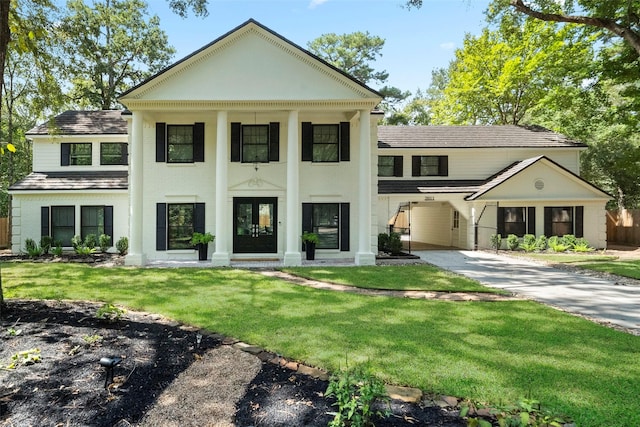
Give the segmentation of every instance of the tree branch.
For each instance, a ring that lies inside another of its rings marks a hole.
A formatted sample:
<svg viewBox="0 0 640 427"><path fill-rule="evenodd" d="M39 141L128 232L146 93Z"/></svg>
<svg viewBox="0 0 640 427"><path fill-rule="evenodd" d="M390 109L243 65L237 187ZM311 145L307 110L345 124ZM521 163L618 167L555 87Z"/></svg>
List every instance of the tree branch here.
<svg viewBox="0 0 640 427"><path fill-rule="evenodd" d="M640 34L636 33L631 27L626 27L617 23L615 20L606 18L574 15L566 15L551 13L547 13L534 10L523 2L523 0L510 0L510 5L519 11L531 17L545 21L572 23L596 27L606 29L625 40L637 53L640 57Z"/></svg>

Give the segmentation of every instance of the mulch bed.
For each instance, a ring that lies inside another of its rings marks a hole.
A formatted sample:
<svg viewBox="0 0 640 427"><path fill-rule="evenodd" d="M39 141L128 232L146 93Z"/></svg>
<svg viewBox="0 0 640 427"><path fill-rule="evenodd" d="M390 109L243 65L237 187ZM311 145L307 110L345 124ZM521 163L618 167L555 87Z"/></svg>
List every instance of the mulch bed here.
<svg viewBox="0 0 640 427"><path fill-rule="evenodd" d="M13 355L21 351L39 348L42 362L6 370L0 369L0 426L128 426L137 424L156 402L159 395L183 372L206 351L223 345L224 336L203 333L201 344L196 344L197 330L149 313L129 312L122 319L110 322L96 319L95 314L99 304L83 302L9 300L6 316L0 323L0 368L6 367ZM334 409L324 395L328 382L306 376L265 361L259 373L247 387L247 391L236 407L235 426L326 426ZM376 426L466 426L465 421L459 418L455 409L429 405L410 404L394 401L391 406L393 415L384 420L377 420ZM105 368L97 363L104 356L118 356L123 360L115 369L114 382L105 390ZM88 337L102 336L98 342L90 343ZM15 334L8 332L13 327Z"/></svg>

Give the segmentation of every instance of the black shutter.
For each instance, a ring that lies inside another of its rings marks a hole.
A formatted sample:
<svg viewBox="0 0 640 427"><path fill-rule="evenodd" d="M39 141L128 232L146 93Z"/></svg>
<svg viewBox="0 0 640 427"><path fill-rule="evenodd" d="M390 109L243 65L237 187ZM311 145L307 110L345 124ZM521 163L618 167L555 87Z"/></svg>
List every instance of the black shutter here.
<svg viewBox="0 0 640 427"><path fill-rule="evenodd" d="M439 176L448 176L448 156L439 156Z"/></svg>
<svg viewBox="0 0 640 427"><path fill-rule="evenodd" d="M412 176L416 177L417 176L421 176L420 174L421 156L412 156Z"/></svg>
<svg viewBox="0 0 640 427"><path fill-rule="evenodd" d="M584 206L576 206L575 209L575 236L579 238L584 237Z"/></svg>
<svg viewBox="0 0 640 427"><path fill-rule="evenodd" d="M193 148L194 152L193 157L194 162L204 162L204 128L205 124L201 122L194 123L193 134Z"/></svg>
<svg viewBox="0 0 640 427"><path fill-rule="evenodd" d="M61 166L69 166L70 162L70 143L61 143Z"/></svg>
<svg viewBox="0 0 640 427"><path fill-rule="evenodd" d="M402 177L403 175L403 156L394 156L394 169L393 176L396 177Z"/></svg>
<svg viewBox="0 0 640 427"><path fill-rule="evenodd" d="M349 203L340 203L340 251L350 251L350 207Z"/></svg>
<svg viewBox="0 0 640 427"><path fill-rule="evenodd" d="M50 234L50 225L49 227L50 221L50 211L48 206L42 206L41 209L41 237L44 236L49 236Z"/></svg>
<svg viewBox="0 0 640 427"><path fill-rule="evenodd" d="M350 161L350 122L340 122L340 161Z"/></svg>
<svg viewBox="0 0 640 427"><path fill-rule="evenodd" d="M104 234L109 235L109 244L113 246L113 206L104 206Z"/></svg>
<svg viewBox="0 0 640 427"><path fill-rule="evenodd" d="M167 208L166 203L157 203L156 216L156 250L161 251L165 251L167 248Z"/></svg>
<svg viewBox="0 0 640 427"><path fill-rule="evenodd" d="M194 232L205 233L205 203L196 203L194 213Z"/></svg>
<svg viewBox="0 0 640 427"><path fill-rule="evenodd" d="M498 207L497 212L497 234L499 234L503 237L505 237L505 208L503 207Z"/></svg>
<svg viewBox="0 0 640 427"><path fill-rule="evenodd" d="M128 152L129 144L123 144L124 146L122 152L121 160L121 164L128 165Z"/></svg>
<svg viewBox="0 0 640 427"><path fill-rule="evenodd" d="M275 162L279 161L279 151L280 129L279 122L271 122L269 125L269 161Z"/></svg>
<svg viewBox="0 0 640 427"><path fill-rule="evenodd" d="M162 123L158 122L156 125L156 162L166 162L166 123Z"/></svg>
<svg viewBox="0 0 640 427"><path fill-rule="evenodd" d="M527 233L530 234L535 235L536 233L535 210L535 207L528 207L527 210Z"/></svg>
<svg viewBox="0 0 640 427"><path fill-rule="evenodd" d="M312 223L313 203L302 203L302 233L307 232L311 232L313 231L312 227ZM305 250L304 243L302 250Z"/></svg>
<svg viewBox="0 0 640 427"><path fill-rule="evenodd" d="M241 158L241 123L233 122L231 125L231 162L240 162Z"/></svg>
<svg viewBox="0 0 640 427"><path fill-rule="evenodd" d="M302 151L301 156L302 161L313 161L313 128L311 122L302 122L301 126L302 128Z"/></svg>
<svg viewBox="0 0 640 427"><path fill-rule="evenodd" d="M552 208L550 207L545 207L544 210L544 235L547 237L551 237L552 233Z"/></svg>

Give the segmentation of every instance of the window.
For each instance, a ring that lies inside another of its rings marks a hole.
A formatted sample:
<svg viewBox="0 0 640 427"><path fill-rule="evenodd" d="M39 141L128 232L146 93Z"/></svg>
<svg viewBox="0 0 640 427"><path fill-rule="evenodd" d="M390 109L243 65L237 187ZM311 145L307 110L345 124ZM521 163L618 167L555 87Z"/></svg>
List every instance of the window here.
<svg viewBox="0 0 640 427"><path fill-rule="evenodd" d="M71 240L75 233L75 206L51 206L51 237L54 245L59 242L62 246L71 247Z"/></svg>
<svg viewBox="0 0 640 427"><path fill-rule="evenodd" d="M186 249L194 249L194 247L190 242L194 232L204 233L205 227L204 219L205 207L204 203L179 203L173 204L157 203L156 224L156 249L160 251Z"/></svg>
<svg viewBox="0 0 640 427"><path fill-rule="evenodd" d="M246 125L242 127L242 162L247 163L263 163L269 161L269 125Z"/></svg>
<svg viewBox="0 0 640 427"><path fill-rule="evenodd" d="M61 166L77 166L92 165L92 143L61 143Z"/></svg>
<svg viewBox="0 0 640 427"><path fill-rule="evenodd" d="M562 236L568 234L574 234L573 219L573 207L551 207L551 236Z"/></svg>
<svg viewBox="0 0 640 427"><path fill-rule="evenodd" d="M505 235L513 234L519 237L523 237L526 232L526 226L525 207L505 207L503 211L504 229Z"/></svg>
<svg viewBox="0 0 640 427"><path fill-rule="evenodd" d="M378 177L403 177L403 156L378 156Z"/></svg>
<svg viewBox="0 0 640 427"><path fill-rule="evenodd" d="M459 229L460 223L460 212L456 210L454 210L453 213L453 223L452 228L455 229Z"/></svg>
<svg viewBox="0 0 640 427"><path fill-rule="evenodd" d="M319 240L316 248L321 249L339 249L343 251L349 251L349 203L303 203L302 231L312 232L318 234Z"/></svg>
<svg viewBox="0 0 640 427"><path fill-rule="evenodd" d="M339 151L339 136L338 125L313 125L313 162L337 162L339 159L338 155Z"/></svg>
<svg viewBox="0 0 640 427"><path fill-rule="evenodd" d="M448 176L448 156L412 156L412 176Z"/></svg>
<svg viewBox="0 0 640 427"><path fill-rule="evenodd" d="M128 160L127 143L100 143L100 165L128 165Z"/></svg>
<svg viewBox="0 0 640 427"><path fill-rule="evenodd" d="M188 163L193 162L193 126L189 125L169 125L167 128L167 161L170 163Z"/></svg>
<svg viewBox="0 0 640 427"><path fill-rule="evenodd" d="M168 125L165 123L156 123L156 162L183 163L204 162L204 123L196 123L192 125Z"/></svg>
<svg viewBox="0 0 640 427"><path fill-rule="evenodd" d="M350 161L350 122L342 122L338 124L313 124L309 122L302 122L302 161L323 162L329 162Z"/></svg>
<svg viewBox="0 0 640 427"><path fill-rule="evenodd" d="M192 249L193 247L190 242L194 231L194 204L168 204L168 222L167 226L168 230L168 249Z"/></svg>

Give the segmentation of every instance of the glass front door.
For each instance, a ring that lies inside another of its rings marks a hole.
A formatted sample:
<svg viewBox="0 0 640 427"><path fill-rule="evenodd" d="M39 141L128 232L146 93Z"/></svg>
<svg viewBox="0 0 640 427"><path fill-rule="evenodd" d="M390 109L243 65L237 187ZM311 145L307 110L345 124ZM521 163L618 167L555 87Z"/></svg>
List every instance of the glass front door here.
<svg viewBox="0 0 640 427"><path fill-rule="evenodd" d="M233 253L277 253L277 198L234 198L234 228Z"/></svg>

